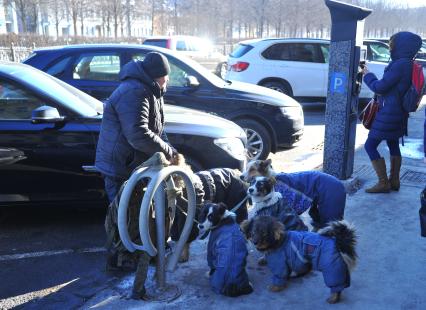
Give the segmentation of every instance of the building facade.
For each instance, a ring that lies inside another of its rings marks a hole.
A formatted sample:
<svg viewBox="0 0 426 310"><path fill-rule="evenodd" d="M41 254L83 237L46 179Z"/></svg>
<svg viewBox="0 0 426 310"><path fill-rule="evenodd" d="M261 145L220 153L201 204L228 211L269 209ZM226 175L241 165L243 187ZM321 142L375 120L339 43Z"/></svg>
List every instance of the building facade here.
<svg viewBox="0 0 426 310"><path fill-rule="evenodd" d="M151 34L152 26L151 18L149 14L143 14L137 17L131 17L130 23L127 23L126 16L120 16L117 20L117 27L114 19L111 15L107 17L101 15L101 13L88 9L82 22L78 17L75 28L71 15L70 9L66 6L62 6L56 10L48 5L42 5L38 7L38 11L37 26L28 17L26 28L32 30L28 31L24 31L21 21L14 7L13 1L10 1L0 0L0 34L32 32L41 35L56 37L80 36L97 37L128 37L129 35L128 24L131 28L130 35L134 37L144 37Z"/></svg>

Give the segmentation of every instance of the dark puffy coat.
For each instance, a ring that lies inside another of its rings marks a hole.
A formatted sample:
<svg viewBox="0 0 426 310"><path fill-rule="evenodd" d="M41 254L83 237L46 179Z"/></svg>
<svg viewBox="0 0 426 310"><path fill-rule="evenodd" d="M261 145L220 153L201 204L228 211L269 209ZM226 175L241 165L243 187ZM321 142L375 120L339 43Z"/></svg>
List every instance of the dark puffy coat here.
<svg viewBox="0 0 426 310"><path fill-rule="evenodd" d="M231 288L235 287L236 295L240 295L237 291L245 291L250 284L247 273L245 269L246 263L246 258L248 254L246 244L246 240L243 235L238 224L234 223L222 225L212 230L210 234L207 251L207 259L210 270L210 283L214 292L227 295Z"/></svg>
<svg viewBox="0 0 426 310"><path fill-rule="evenodd" d="M214 169L199 171L195 173L192 180L195 188L197 204L196 219L202 205L206 200L215 203L224 202L230 211L232 209L247 196L247 184L240 179L233 169L225 168L214 168ZM172 240L177 241L181 235L187 216L178 209L171 229L171 236ZM247 219L247 200L239 209L235 211L237 224ZM186 193L184 190L183 197L177 197L177 203L181 209L186 209L187 204L186 199ZM187 242L192 242L198 235L198 226L194 223L192 230Z"/></svg>
<svg viewBox="0 0 426 310"><path fill-rule="evenodd" d="M402 97L408 89L411 83L412 65L413 58L420 48L422 42L419 36L409 32L399 32L394 36L393 41L394 46L391 52L391 61L384 71L383 79L379 80L373 73L367 73L364 77L364 81L373 92L379 95L379 109L369 132L369 137L379 140L396 140L406 134L407 114L402 108Z"/></svg>
<svg viewBox="0 0 426 310"><path fill-rule="evenodd" d="M164 123L163 106L163 92L157 83L145 73L141 61L132 61L124 66L120 73L121 84L112 94L105 104L103 117L96 155L96 167L104 175L127 179L133 170L135 168L150 157L156 152L163 152L168 159L172 157L172 149L168 142L167 136L163 130Z"/></svg>
<svg viewBox="0 0 426 310"><path fill-rule="evenodd" d="M281 246L274 250L267 252L266 256L267 264L272 273L272 279L273 285L280 286L284 286L292 271L298 274L304 274L311 268L315 270L322 271L325 284L330 288L331 292L340 292L345 288L350 286L350 274L348 268L341 255L336 248L335 240L315 233L298 231L289 231L286 238Z"/></svg>

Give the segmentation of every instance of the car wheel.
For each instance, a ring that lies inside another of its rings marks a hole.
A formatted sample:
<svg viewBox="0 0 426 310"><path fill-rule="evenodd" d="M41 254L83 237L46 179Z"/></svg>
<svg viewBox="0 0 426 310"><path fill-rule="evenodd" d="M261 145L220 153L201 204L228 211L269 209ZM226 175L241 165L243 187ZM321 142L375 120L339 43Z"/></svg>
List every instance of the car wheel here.
<svg viewBox="0 0 426 310"><path fill-rule="evenodd" d="M272 81L268 82L265 82L260 85L277 91L285 94L289 96L293 96L292 91L290 85L288 85L288 83L276 81Z"/></svg>
<svg viewBox="0 0 426 310"><path fill-rule="evenodd" d="M235 121L239 126L243 128L247 136L247 154L248 160L265 159L267 158L271 150L271 139L269 134L265 127L255 120L245 119Z"/></svg>
<svg viewBox="0 0 426 310"><path fill-rule="evenodd" d="M184 155L186 163L190 166L193 172L197 172L203 170L203 168L202 164L191 156L187 155Z"/></svg>
<svg viewBox="0 0 426 310"><path fill-rule="evenodd" d="M225 78L227 71L227 63L225 62L223 63L222 63L218 65L217 74L220 78L225 79Z"/></svg>

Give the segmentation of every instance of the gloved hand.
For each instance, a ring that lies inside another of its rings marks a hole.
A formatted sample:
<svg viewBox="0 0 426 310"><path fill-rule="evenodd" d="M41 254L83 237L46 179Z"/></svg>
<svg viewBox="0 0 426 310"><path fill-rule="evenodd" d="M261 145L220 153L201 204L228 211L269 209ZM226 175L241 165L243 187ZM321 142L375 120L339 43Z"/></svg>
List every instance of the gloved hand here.
<svg viewBox="0 0 426 310"><path fill-rule="evenodd" d="M172 152L173 150L172 157L170 160L170 163L173 165L179 165L180 161L181 161L180 158L183 158L183 154L182 156L176 149L172 147Z"/></svg>

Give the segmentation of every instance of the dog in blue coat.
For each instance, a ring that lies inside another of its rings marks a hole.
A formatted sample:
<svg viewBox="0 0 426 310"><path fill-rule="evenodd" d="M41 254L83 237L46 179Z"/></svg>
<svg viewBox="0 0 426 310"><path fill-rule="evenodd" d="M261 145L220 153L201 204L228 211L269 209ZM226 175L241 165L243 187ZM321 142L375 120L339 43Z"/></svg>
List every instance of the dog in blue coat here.
<svg viewBox="0 0 426 310"><path fill-rule="evenodd" d="M319 171L305 171L293 173L277 173L273 170L270 159L266 160L255 160L248 163L245 171L241 174L240 178L244 181L249 182L255 177L259 176L270 177L275 177L276 181L275 186L275 191L281 193L282 197L290 204L297 214L301 214L309 209L309 215L311 216L314 229L318 229L326 226L328 222L339 220L343 220L346 201L346 191L341 181L333 176Z"/></svg>
<svg viewBox="0 0 426 310"><path fill-rule="evenodd" d="M334 304L340 301L341 293L344 289L350 286L350 270L355 266L357 255L355 250L356 238L354 228L344 221L338 221L332 222L317 233L302 231L286 231L284 225L274 217L268 216L259 216L240 224L247 239L251 240L257 249L266 253L267 264L272 273L272 285L268 288L275 293L284 289L291 274L302 275L309 272L311 268L322 272L325 284L330 288L331 293L326 302Z"/></svg>
<svg viewBox="0 0 426 310"><path fill-rule="evenodd" d="M210 231L207 253L207 259L210 270L209 274L211 289L216 293L232 297L236 297L241 295L253 293L253 289L250 283L246 270L246 260L248 253L246 244L248 244L235 219L236 215L234 213L227 210L227 206L223 203L207 203L203 205L199 218L199 227L201 239L205 238Z"/></svg>

